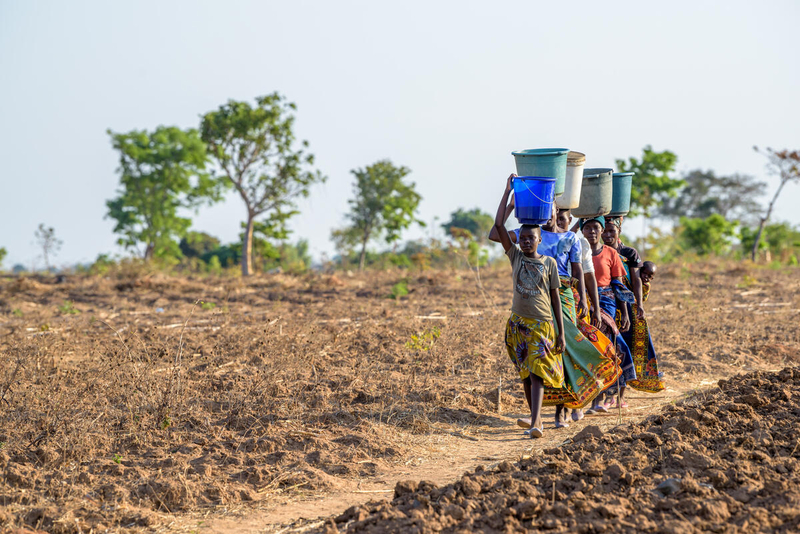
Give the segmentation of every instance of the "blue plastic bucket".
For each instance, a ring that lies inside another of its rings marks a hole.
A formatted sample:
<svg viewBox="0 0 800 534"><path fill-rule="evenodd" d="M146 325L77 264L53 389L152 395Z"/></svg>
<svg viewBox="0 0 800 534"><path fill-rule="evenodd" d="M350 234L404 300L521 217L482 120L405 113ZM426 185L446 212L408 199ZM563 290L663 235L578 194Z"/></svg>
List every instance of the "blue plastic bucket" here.
<svg viewBox="0 0 800 534"><path fill-rule="evenodd" d="M552 177L519 176L513 180L515 207L515 216L521 224L529 224L542 225L548 222L552 216L553 204L555 197L554 191L556 183L556 179Z"/></svg>
<svg viewBox="0 0 800 534"><path fill-rule="evenodd" d="M562 148L541 148L537 149L529 149L512 152L516 162L517 175L529 177L533 176L538 177L551 177L556 179L555 188L555 196L561 195L565 190L565 182L568 154L570 149Z"/></svg>
<svg viewBox="0 0 800 534"><path fill-rule="evenodd" d="M631 172L625 172L623 173L613 173L612 177L613 181L612 202L612 207L609 216L626 216L630 210L632 179L635 173Z"/></svg>

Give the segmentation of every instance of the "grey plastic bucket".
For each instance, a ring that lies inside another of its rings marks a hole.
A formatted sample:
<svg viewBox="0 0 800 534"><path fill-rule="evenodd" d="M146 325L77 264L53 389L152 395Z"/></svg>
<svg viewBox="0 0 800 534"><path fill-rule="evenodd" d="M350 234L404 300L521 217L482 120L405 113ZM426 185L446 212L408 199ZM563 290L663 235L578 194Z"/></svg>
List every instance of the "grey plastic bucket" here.
<svg viewBox="0 0 800 534"><path fill-rule="evenodd" d="M613 197L613 183L612 179L613 169L609 168L588 168L583 170L583 178L581 188L580 202L578 207L572 210L572 215L579 218L589 218L607 214L611 212Z"/></svg>

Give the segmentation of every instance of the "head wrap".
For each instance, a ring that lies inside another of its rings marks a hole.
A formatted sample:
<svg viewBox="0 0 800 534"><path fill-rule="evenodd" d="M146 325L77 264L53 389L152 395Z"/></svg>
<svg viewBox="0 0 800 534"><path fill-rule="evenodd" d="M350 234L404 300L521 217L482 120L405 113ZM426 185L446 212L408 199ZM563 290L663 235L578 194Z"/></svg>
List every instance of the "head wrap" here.
<svg viewBox="0 0 800 534"><path fill-rule="evenodd" d="M623 219L623 217L619 216L621 217L611 217L607 219L607 222L610 222L616 226L621 233L621 227Z"/></svg>
<svg viewBox="0 0 800 534"><path fill-rule="evenodd" d="M598 216L596 217L585 219L581 219L580 224L580 229L583 229L585 225L589 222L594 221L596 221L601 225L601 229L605 227L605 218L602 216Z"/></svg>

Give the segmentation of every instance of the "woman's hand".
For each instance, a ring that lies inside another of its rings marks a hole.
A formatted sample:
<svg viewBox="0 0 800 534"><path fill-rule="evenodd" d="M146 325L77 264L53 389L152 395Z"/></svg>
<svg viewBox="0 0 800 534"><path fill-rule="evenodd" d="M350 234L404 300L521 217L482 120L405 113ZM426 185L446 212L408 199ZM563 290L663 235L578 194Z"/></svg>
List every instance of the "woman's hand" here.
<svg viewBox="0 0 800 534"><path fill-rule="evenodd" d="M578 306L577 313L578 311L578 317L581 318L587 317L589 313L588 307L585 298L581 298L579 301Z"/></svg>
<svg viewBox="0 0 800 534"><path fill-rule="evenodd" d="M629 317L627 313L626 313L622 315L620 329L619 327L620 332L626 332L630 329L631 325Z"/></svg>
<svg viewBox="0 0 800 534"><path fill-rule="evenodd" d="M602 319L600 315L600 313L594 313L591 317L591 323L595 328L600 329L602 328Z"/></svg>
<svg viewBox="0 0 800 534"><path fill-rule="evenodd" d="M560 353L564 351L565 349L565 338L563 332L560 332L557 337L555 344L555 348L556 352Z"/></svg>
<svg viewBox="0 0 800 534"><path fill-rule="evenodd" d="M638 305L637 304L636 311L637 319L641 321L645 319L645 311L642 306Z"/></svg>
<svg viewBox="0 0 800 534"><path fill-rule="evenodd" d="M513 173L508 177L506 187L506 192L510 192L509 193L513 191L513 179L517 177L517 175Z"/></svg>

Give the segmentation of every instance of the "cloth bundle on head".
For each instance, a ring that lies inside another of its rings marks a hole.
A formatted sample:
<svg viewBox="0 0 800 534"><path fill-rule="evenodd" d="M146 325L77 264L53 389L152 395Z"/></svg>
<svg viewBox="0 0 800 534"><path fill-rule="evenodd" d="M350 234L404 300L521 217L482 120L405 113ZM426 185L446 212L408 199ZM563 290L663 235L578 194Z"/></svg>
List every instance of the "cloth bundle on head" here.
<svg viewBox="0 0 800 534"><path fill-rule="evenodd" d="M599 216L595 217L586 219L581 219L580 224L580 229L584 229L585 224L592 221L596 221L601 225L601 229L605 227L605 217L603 216Z"/></svg>

